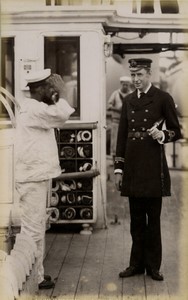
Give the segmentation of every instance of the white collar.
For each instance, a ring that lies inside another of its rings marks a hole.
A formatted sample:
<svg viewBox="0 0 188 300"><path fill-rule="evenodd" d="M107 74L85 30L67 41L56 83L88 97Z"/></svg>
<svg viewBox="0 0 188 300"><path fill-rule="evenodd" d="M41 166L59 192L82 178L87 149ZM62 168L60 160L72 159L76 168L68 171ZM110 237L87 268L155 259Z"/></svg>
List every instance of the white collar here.
<svg viewBox="0 0 188 300"><path fill-rule="evenodd" d="M149 83L148 87L143 91L145 94L147 93L152 85L153 84ZM143 93L139 90L137 90L137 94L138 98L140 98L140 94Z"/></svg>

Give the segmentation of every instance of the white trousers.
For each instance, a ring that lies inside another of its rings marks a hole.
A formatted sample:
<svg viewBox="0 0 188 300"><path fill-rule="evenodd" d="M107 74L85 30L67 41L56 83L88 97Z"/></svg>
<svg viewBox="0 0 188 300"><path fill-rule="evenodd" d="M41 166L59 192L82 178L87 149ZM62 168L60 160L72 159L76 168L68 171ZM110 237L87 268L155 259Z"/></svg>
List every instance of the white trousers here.
<svg viewBox="0 0 188 300"><path fill-rule="evenodd" d="M32 237L37 244L38 254L38 284L44 280L44 269L43 264L45 243L46 215L46 203L47 199L48 185L49 181L47 179L46 181L34 182L30 182L16 183L16 188L20 196L21 220L21 232Z"/></svg>

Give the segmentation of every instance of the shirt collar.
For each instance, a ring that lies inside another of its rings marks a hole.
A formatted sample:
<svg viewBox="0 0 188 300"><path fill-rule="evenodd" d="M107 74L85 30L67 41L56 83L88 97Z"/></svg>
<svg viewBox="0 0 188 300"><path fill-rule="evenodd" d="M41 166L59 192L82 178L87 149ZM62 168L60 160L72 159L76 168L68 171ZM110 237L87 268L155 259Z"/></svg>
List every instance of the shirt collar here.
<svg viewBox="0 0 188 300"><path fill-rule="evenodd" d="M145 94L148 92L152 85L153 84L149 83L148 87L143 91ZM139 99L140 97L141 91L139 90L137 90L137 95Z"/></svg>

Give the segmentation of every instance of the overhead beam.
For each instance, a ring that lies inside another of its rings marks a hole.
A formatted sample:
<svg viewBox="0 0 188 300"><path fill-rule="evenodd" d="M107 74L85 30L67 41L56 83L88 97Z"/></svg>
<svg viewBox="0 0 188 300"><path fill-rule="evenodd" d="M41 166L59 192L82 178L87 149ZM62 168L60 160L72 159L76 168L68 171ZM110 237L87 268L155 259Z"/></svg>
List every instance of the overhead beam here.
<svg viewBox="0 0 188 300"><path fill-rule="evenodd" d="M152 33L167 32L184 33L188 33L188 28L184 27L186 28L173 27L167 27L169 26L163 27L149 27L148 25L148 29L146 26L146 28L126 26L126 24L124 27L116 26L108 26L104 25L103 27L106 34L109 34L113 36L117 33L122 32L137 32L139 33L143 31L146 33Z"/></svg>
<svg viewBox="0 0 188 300"><path fill-rule="evenodd" d="M169 51L188 51L188 44L181 44L159 43L151 43L127 44L115 43L117 44L113 44L113 54L117 54L121 56L122 57L124 57L125 54L147 54L164 52Z"/></svg>

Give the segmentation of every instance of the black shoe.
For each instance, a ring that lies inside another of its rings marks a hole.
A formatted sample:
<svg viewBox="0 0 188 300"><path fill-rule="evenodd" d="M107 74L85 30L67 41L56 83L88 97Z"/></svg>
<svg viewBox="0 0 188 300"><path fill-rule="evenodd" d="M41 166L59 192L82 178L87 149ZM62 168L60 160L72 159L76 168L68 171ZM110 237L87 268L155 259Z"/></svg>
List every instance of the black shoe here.
<svg viewBox="0 0 188 300"><path fill-rule="evenodd" d="M123 271L119 273L119 277L122 278L130 277L138 274L144 274L145 272L144 268L137 267L133 266L130 266L124 270Z"/></svg>
<svg viewBox="0 0 188 300"><path fill-rule="evenodd" d="M158 271L159 270L150 269L152 270L147 270L147 275L151 276L152 279L158 281L163 281L164 279L163 274Z"/></svg>
<svg viewBox="0 0 188 300"><path fill-rule="evenodd" d="M45 280L45 279L38 285L39 289L50 289L54 287L55 285L55 283L54 282L50 280Z"/></svg>
<svg viewBox="0 0 188 300"><path fill-rule="evenodd" d="M44 275L44 279L48 281L51 281L51 276L49 275Z"/></svg>

